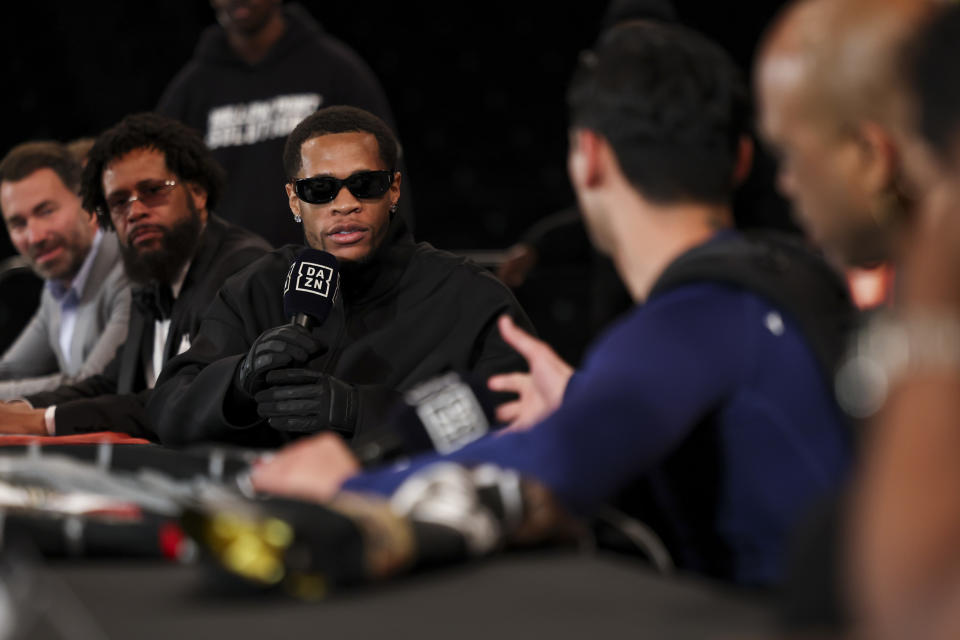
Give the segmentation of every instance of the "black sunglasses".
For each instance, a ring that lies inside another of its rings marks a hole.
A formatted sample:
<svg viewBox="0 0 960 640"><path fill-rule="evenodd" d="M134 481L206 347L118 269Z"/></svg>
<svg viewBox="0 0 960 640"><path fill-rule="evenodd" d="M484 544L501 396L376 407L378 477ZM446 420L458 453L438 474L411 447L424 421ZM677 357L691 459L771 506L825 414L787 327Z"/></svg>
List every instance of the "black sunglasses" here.
<svg viewBox="0 0 960 640"><path fill-rule="evenodd" d="M363 199L378 198L384 195L390 187L394 178L394 171L359 171L342 180L331 176L319 176L294 180L294 188L297 195L303 201L313 204L324 204L333 201L344 186L356 197Z"/></svg>

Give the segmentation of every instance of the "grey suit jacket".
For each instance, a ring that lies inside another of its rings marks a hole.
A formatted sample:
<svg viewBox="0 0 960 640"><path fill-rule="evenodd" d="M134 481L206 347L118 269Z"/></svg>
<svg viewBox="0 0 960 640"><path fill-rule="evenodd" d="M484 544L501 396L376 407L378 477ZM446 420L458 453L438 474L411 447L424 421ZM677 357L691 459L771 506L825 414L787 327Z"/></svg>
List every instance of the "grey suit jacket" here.
<svg viewBox="0 0 960 640"><path fill-rule="evenodd" d="M124 272L117 239L115 233L104 233L93 261L77 311L71 350L72 367L68 367L61 349L59 337L61 314L60 306L46 287L43 291L39 308L24 330L0 359L0 400L8 400L47 390L100 373L111 360L126 337L130 310L130 284Z"/></svg>

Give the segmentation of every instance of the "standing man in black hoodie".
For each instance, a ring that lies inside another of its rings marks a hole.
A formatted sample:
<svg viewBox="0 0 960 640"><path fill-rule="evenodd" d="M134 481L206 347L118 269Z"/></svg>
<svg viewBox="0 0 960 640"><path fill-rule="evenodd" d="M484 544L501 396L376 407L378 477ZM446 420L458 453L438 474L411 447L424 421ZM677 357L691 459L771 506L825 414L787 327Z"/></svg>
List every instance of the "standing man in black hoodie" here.
<svg viewBox="0 0 960 640"><path fill-rule="evenodd" d="M163 93L156 111L171 116L200 131L216 159L228 172L221 210L230 213L229 221L256 232L275 246L302 242L302 230L291 220L283 190L285 182L281 160L285 138L301 120L321 107L344 104L363 108L381 117L395 129L385 93L368 65L351 49L325 32L302 6L294 3L283 5L281 0L210 0L220 24L209 27L201 37L192 60L174 78ZM399 204L409 224L409 197Z"/></svg>

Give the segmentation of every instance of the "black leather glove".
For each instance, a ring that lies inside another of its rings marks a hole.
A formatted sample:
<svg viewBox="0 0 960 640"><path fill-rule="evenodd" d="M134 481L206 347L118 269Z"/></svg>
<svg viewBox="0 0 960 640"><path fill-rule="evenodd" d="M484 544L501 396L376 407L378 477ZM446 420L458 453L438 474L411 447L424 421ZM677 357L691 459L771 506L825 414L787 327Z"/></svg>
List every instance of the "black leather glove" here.
<svg viewBox="0 0 960 640"><path fill-rule="evenodd" d="M260 335L253 343L237 370L236 385L242 392L251 397L266 386L265 380L268 373L274 370L304 365L313 358L323 353L326 349L325 345L302 326L290 324L269 329Z"/></svg>
<svg viewBox="0 0 960 640"><path fill-rule="evenodd" d="M266 376L267 388L256 394L257 411L260 416L268 419L269 425L277 430L296 432L316 432L326 430L334 430L348 437L355 432L358 409L358 394L353 386L327 374L304 369L283 369L269 372Z"/></svg>

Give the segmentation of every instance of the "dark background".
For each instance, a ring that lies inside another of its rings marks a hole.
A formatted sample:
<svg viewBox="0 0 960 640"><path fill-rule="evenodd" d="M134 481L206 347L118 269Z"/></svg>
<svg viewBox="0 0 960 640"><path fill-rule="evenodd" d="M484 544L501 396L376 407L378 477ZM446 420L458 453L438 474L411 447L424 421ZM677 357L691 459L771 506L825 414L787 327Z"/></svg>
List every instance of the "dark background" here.
<svg viewBox="0 0 960 640"><path fill-rule="evenodd" d="M597 33L605 6L604 2L556 3L490 1L458 5L434 3L328 2L302 2L327 30L356 49L378 74L392 105L408 158L408 170L416 189L417 236L449 249L507 247L534 220L573 201L565 173L566 126L563 105L564 90L579 51L589 46ZM0 153L25 140L40 138L68 139L97 133L131 112L152 109L166 83L187 61L202 29L215 21L211 8L203 1L70 2L41 0L9 3L1 40L5 79ZM705 3L693 0L675 2L682 21L718 39L746 69L759 32L777 9L778 1L761 11L734 3Z"/></svg>
<svg viewBox="0 0 960 640"><path fill-rule="evenodd" d="M417 238L451 250L502 249L514 243L532 222L573 202L565 171L567 136L563 93L580 51L590 46L599 30L606 2L527 2L495 0L481 3L341 2L303 0L303 4L328 31L357 50L378 75L390 101L406 152L408 173L414 188ZM152 109L168 81L189 59L201 31L215 21L213 11L205 0L69 1L37 0L7 4L2 39L4 125L0 131L0 153L25 140L43 138L66 140L97 133L129 113ZM761 10L751 3L707 3L700 0L674 0L681 22L708 34L727 48L747 73L758 36L783 2L771 1ZM565 288L548 279L543 287L536 283L517 293L546 338L558 341L583 318L577 293L556 299ZM784 204L772 191L772 164L762 155L738 206L741 222L789 226ZM0 234L0 257L13 253L5 234ZM567 352L574 359L586 336ZM549 303L546 311L531 308Z"/></svg>

